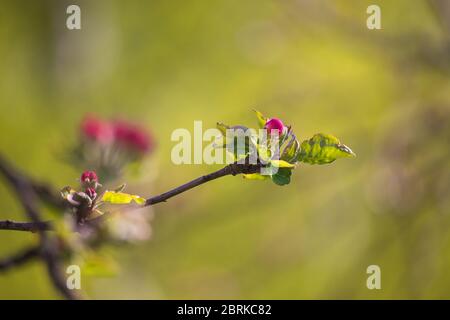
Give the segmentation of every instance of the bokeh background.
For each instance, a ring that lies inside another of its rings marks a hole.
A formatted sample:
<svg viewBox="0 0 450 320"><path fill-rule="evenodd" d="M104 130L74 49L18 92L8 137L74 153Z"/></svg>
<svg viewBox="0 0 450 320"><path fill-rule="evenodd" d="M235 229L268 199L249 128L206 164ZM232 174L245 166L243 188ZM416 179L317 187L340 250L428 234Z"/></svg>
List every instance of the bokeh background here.
<svg viewBox="0 0 450 320"><path fill-rule="evenodd" d="M224 298L268 299L355 298L450 298L450 143L450 1L380 1L232 0L210 1L24 1L0 0L0 150L13 163L36 178L48 181L58 188L74 183L80 172L63 161L64 151L76 142L79 122L87 112L104 117L121 117L139 121L153 132L159 147L147 161L151 170L129 181L131 190L146 195L159 193L220 167L199 165L176 166L170 161L171 133L175 128L193 128L193 120L202 120L205 127L214 127L217 120L232 124L256 125L252 107L270 116L278 116L292 126L301 140L320 132L333 133L357 153L358 158L341 160L326 166L300 165L289 186L279 187L269 182L245 181L240 177L227 177L192 190L154 208L152 239L133 245L108 248L121 268L115 277L82 277L82 287L90 298L201 299ZM41 263L34 262L0 275L0 299L58 298ZM0 234L0 258L37 241L36 235L3 230ZM0 188L0 219L25 219L14 197L2 181ZM79 4L82 16L82 30L66 30L66 9L69 4ZM382 30L366 29L366 7L378 3L382 14ZM380 265L382 290L368 290L366 268L373 264Z"/></svg>

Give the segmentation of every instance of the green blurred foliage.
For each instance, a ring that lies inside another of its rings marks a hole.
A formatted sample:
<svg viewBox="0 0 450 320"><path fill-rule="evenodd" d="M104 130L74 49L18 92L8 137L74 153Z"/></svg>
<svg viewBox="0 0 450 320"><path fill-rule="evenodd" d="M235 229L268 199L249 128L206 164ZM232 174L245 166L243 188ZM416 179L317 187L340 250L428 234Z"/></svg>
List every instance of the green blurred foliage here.
<svg viewBox="0 0 450 320"><path fill-rule="evenodd" d="M193 120L202 120L205 126L214 127L217 120L232 124L254 123L253 107L270 116L277 116L292 126L301 142L319 131L336 135L359 156L324 166L299 165L289 186L279 187L272 184L227 176L156 206L152 240L135 246L110 248L121 267L117 277L83 277L82 286L90 298L276 298L448 298L450 293L449 136L450 105L449 50L450 11L448 1L355 1L258 0L182 1L22 1L2 0L0 14L0 111L0 149L14 164L36 177L60 187L75 183L79 173L61 160L66 149L78 139L77 126L85 112L139 120L153 131L159 144L156 154L148 160L148 170L136 179L128 181L130 192L142 195L155 195L219 167L203 165L176 166L170 161L171 131L183 127L192 130ZM0 298L58 298L48 280L43 266L36 262L0 275ZM36 241L36 235L6 231L0 232L0 257ZM25 219L12 194L2 182L0 186L0 219ZM66 6L76 2L82 9L82 30L70 31L65 28ZM377 3L382 9L382 31L366 29L367 5ZM366 289L366 268L373 263L381 266L382 290Z"/></svg>

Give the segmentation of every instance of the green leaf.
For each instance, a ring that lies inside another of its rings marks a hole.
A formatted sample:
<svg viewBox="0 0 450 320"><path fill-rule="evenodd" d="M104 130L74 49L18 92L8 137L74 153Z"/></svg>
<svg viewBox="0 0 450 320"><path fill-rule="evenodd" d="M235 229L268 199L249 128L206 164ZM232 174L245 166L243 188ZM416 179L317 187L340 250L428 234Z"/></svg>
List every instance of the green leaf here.
<svg viewBox="0 0 450 320"><path fill-rule="evenodd" d="M273 182L278 185L283 186L281 185L286 185L290 183L290 178L292 174L292 170L288 168L279 168L278 172L275 174L271 176Z"/></svg>
<svg viewBox="0 0 450 320"><path fill-rule="evenodd" d="M266 144L257 144L256 147L258 154L259 159L265 163L270 162L271 158L271 151Z"/></svg>
<svg viewBox="0 0 450 320"><path fill-rule="evenodd" d="M256 152L256 148L253 142L256 134L256 131L241 125L237 125L235 126L229 127L227 133L226 131L225 144L226 150L231 154L236 161L243 159L249 156L249 154Z"/></svg>
<svg viewBox="0 0 450 320"><path fill-rule="evenodd" d="M144 205L146 201L146 199L141 197L137 195L131 195L126 193L110 191L106 191L102 197L102 201L107 202L114 204L128 204L132 202L133 201L140 205Z"/></svg>
<svg viewBox="0 0 450 320"><path fill-rule="evenodd" d="M301 144L301 150L298 156L297 160L305 163L312 164L327 164L332 162L339 158L350 157L356 156L354 152L350 148L343 144L335 137L331 135L319 133L314 135L311 139L303 141Z"/></svg>
<svg viewBox="0 0 450 320"><path fill-rule="evenodd" d="M297 159L296 159L298 154L300 150L300 144L298 140L296 139L294 135L293 135L287 146L284 149L280 158L281 159L286 161L290 163L295 163Z"/></svg>
<svg viewBox="0 0 450 320"><path fill-rule="evenodd" d="M271 160L270 163L271 166L281 168L293 168L296 167L292 164L287 162L288 161L280 160Z"/></svg>
<svg viewBox="0 0 450 320"><path fill-rule="evenodd" d="M262 113L256 110L253 110L256 114L260 128L264 128L265 125L267 121L267 118L264 117Z"/></svg>
<svg viewBox="0 0 450 320"><path fill-rule="evenodd" d="M291 126L285 126L285 130L283 130L283 132L279 138L280 146L283 145L288 138L291 137L295 138L295 136L292 132L292 130Z"/></svg>
<svg viewBox="0 0 450 320"><path fill-rule="evenodd" d="M245 174L242 176L246 179L253 180L265 180L270 176L266 175L262 175L257 173L252 173L254 174Z"/></svg>

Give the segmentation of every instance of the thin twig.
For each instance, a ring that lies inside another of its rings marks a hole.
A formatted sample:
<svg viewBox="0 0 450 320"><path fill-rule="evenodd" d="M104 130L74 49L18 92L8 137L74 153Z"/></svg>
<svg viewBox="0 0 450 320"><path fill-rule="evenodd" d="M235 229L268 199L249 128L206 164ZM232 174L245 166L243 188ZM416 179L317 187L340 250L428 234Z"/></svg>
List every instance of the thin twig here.
<svg viewBox="0 0 450 320"><path fill-rule="evenodd" d="M67 287L60 263L58 254L59 250L55 238L50 238L45 231L39 229L38 231L40 242L41 256L46 265L49 276L54 286L60 293L64 297L68 299L79 299L78 295ZM36 195L32 185L28 181L25 177L13 168L0 156L0 173L2 173L13 188L20 202L31 221L37 224L42 223L39 211L37 210L36 201Z"/></svg>
<svg viewBox="0 0 450 320"><path fill-rule="evenodd" d="M39 230L43 230L48 231L53 229L50 222L41 222L37 223L33 222L19 222L8 220L3 220L5 221L0 221L0 230L12 230L21 231L36 232Z"/></svg>
<svg viewBox="0 0 450 320"><path fill-rule="evenodd" d="M67 204L63 200L51 187L46 184L27 177L26 178L20 174L19 174L17 170L13 169L9 163L0 155L0 173L3 174L10 184L14 184L14 180L19 176L25 179L32 188L38 197L47 203L55 207L63 210L67 208Z"/></svg>
<svg viewBox="0 0 450 320"><path fill-rule="evenodd" d="M31 260L32 259L39 257L40 250L40 246L32 246L34 247L27 248L9 257L2 260L0 260L0 272L5 272L12 268L12 267L16 267L25 263Z"/></svg>
<svg viewBox="0 0 450 320"><path fill-rule="evenodd" d="M145 205L146 206L154 205L154 204L167 201L168 199L193 188L210 181L224 176L230 175L245 174L256 173L260 171L262 165L256 164L244 164L234 163L229 165L228 165L221 169L212 173L205 175L191 181L173 189L164 193L147 199Z"/></svg>
<svg viewBox="0 0 450 320"><path fill-rule="evenodd" d="M37 231L40 237L40 247L42 259L46 262L48 273L54 285L64 297L71 299L75 299L79 297L66 286L59 262L57 243L45 233L52 228L49 222L43 222L40 218L40 214L37 210L36 205L36 193L42 192L43 189L36 188L28 179L15 170L0 156L0 173L2 173L14 189L31 222L21 223L9 221L0 221L0 229L31 231ZM212 173L200 177L157 196L151 197L146 200L145 206L150 206L162 202L164 202L173 197L205 183L228 175L247 174L260 172L261 164L233 163ZM101 222L105 217L101 215L99 218L93 219L87 223L94 225ZM49 194L48 190L43 194Z"/></svg>
<svg viewBox="0 0 450 320"><path fill-rule="evenodd" d="M44 202L52 206L57 209L64 210L68 208L68 204L64 201L60 195L61 194L57 192L47 185L42 183L35 180L30 180L30 184L32 187L37 196Z"/></svg>

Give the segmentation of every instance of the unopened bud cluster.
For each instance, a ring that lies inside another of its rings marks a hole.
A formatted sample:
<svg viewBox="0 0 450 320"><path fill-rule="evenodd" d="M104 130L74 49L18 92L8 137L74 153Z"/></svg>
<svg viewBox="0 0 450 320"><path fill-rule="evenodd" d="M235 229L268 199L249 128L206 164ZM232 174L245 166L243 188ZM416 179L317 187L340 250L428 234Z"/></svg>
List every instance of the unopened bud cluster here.
<svg viewBox="0 0 450 320"><path fill-rule="evenodd" d="M68 201L73 208L76 214L78 223L81 223L88 217L93 210L95 206L97 199L97 191L101 186L98 179L96 172L92 171L84 171L80 177L81 191L74 190L69 187L64 188L61 192L64 199Z"/></svg>

